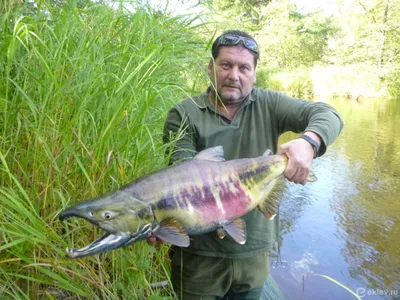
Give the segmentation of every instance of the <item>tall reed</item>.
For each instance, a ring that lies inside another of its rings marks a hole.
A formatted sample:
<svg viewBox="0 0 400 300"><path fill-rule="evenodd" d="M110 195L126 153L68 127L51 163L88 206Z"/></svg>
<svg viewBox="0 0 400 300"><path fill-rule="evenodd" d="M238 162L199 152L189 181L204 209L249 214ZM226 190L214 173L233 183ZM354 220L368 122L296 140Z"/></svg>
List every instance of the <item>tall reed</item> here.
<svg viewBox="0 0 400 300"><path fill-rule="evenodd" d="M152 290L150 283L168 280L168 267L165 247L157 251L142 243L97 256L74 260L65 259L65 247L69 246L80 247L92 241L99 233L92 227L82 228L83 224L73 220L66 226L57 220L60 210L73 203L115 189L133 179L165 165L164 150L161 139L163 121L166 111L188 91L188 83L195 86L192 79L198 75L200 62L205 56L205 46L194 32L199 23L192 17L172 17L138 6L132 13L122 7L112 8L104 4L78 1L66 1L59 5L55 2L41 0L34 5L13 6L1 13L0 48L0 191L0 295L21 298L132 298L142 299L151 295L171 296L170 288Z"/></svg>

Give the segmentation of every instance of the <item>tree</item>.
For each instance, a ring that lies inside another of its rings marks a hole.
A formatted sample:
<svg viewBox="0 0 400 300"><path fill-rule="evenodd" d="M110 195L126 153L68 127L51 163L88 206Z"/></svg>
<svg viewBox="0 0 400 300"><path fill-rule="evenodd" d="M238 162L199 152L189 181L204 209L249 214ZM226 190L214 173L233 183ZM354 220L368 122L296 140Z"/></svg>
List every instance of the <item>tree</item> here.
<svg viewBox="0 0 400 300"><path fill-rule="evenodd" d="M238 23L243 24L250 29L256 30L258 25L262 24L263 18L262 12L264 8L268 6L273 0L246 0L242 1L238 0L209 0L204 2L211 10L220 16L222 16L225 20L230 21L237 25Z"/></svg>
<svg viewBox="0 0 400 300"><path fill-rule="evenodd" d="M398 20L400 19L400 1L396 0L386 0L382 1L374 0L355 0L351 1L341 1L340 5L341 11L340 19L343 30L341 38L335 41L335 56L334 60L336 63L345 64L357 62L360 63L372 64L376 67L379 78L384 82L391 83L391 79L397 74L400 66L400 29Z"/></svg>
<svg viewBox="0 0 400 300"><path fill-rule="evenodd" d="M280 68L304 66L311 66L316 62L321 60L324 55L327 48L329 37L337 30L333 18L324 16L321 11L303 14L298 11L297 7L288 0L276 1L269 0L265 1L250 1L242 2L230 0L216 0L212 2L213 13L221 31L228 29L236 28L250 32L256 39L260 45L261 51L261 66L265 66L271 68Z"/></svg>
<svg viewBox="0 0 400 300"><path fill-rule="evenodd" d="M261 31L260 42L264 48L263 51L268 56L265 58L267 66L274 66L280 68L292 68L302 66L311 66L322 59L327 50L329 37L337 31L333 18L324 16L321 11L303 14L298 11L296 6L288 2L284 6L282 2L273 2L267 9L265 13L267 17Z"/></svg>

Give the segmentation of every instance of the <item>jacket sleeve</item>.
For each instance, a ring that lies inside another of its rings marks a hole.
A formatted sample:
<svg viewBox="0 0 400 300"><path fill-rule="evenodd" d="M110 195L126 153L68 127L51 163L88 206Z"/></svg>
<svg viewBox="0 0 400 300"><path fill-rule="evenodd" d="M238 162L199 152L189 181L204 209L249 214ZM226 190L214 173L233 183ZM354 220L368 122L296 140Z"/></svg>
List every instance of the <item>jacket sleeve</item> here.
<svg viewBox="0 0 400 300"><path fill-rule="evenodd" d="M322 142L318 156L322 155L327 151L327 146L333 143L340 133L343 127L343 120L337 111L331 105L321 102L315 102L293 98L281 93L270 91L268 92L273 93L273 97L268 98L273 99L271 108L274 110L269 113L274 117L280 133L291 131L298 133L309 131L317 133L321 137Z"/></svg>
<svg viewBox="0 0 400 300"><path fill-rule="evenodd" d="M194 128L190 121L189 117L184 111L179 105L172 108L168 113L164 123L163 141L166 146L166 153L169 158L169 165L191 158L196 154L196 133Z"/></svg>

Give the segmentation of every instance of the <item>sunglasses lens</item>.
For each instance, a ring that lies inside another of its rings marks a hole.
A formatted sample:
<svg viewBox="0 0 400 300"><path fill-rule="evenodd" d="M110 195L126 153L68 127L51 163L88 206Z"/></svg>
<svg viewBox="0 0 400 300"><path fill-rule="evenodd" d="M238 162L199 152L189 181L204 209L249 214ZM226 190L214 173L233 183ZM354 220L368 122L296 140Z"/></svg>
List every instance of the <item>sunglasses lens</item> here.
<svg viewBox="0 0 400 300"><path fill-rule="evenodd" d="M249 39L244 39L244 45L249 49L255 52L258 52L258 45L253 41Z"/></svg>
<svg viewBox="0 0 400 300"><path fill-rule="evenodd" d="M231 35L226 35L222 37L220 42L221 44L230 45L235 45L239 43L240 41L240 37Z"/></svg>
<svg viewBox="0 0 400 300"><path fill-rule="evenodd" d="M225 35L220 38L219 44L224 45L236 45L240 43L240 41L242 41L244 46L248 49L257 53L258 53L258 46L256 42L251 39L234 35Z"/></svg>

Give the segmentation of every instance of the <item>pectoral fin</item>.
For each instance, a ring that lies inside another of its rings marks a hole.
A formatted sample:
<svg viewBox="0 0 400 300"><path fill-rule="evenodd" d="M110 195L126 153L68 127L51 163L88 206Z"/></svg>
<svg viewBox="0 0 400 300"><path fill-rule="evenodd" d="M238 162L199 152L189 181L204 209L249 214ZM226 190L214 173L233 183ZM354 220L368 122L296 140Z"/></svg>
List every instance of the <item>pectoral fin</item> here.
<svg viewBox="0 0 400 300"><path fill-rule="evenodd" d="M175 219L170 218L164 220L160 223L158 229L154 230L154 235L160 239L164 241L180 247L188 247L190 244L190 239L188 235L181 226Z"/></svg>
<svg viewBox="0 0 400 300"><path fill-rule="evenodd" d="M222 226L226 233L234 240L238 243L241 244L245 244L247 236L246 225L244 220L240 218L233 221L222 224Z"/></svg>
<svg viewBox="0 0 400 300"><path fill-rule="evenodd" d="M267 198L265 201L258 205L259 210L263 213L266 219L271 220L274 218L278 211L279 205L279 203L275 201L268 201L271 199Z"/></svg>
<svg viewBox="0 0 400 300"><path fill-rule="evenodd" d="M271 220L274 218L278 211L280 202L283 196L284 184L283 178L278 178L265 184L264 188L264 192L266 197L258 206L259 210L263 213L266 219Z"/></svg>

